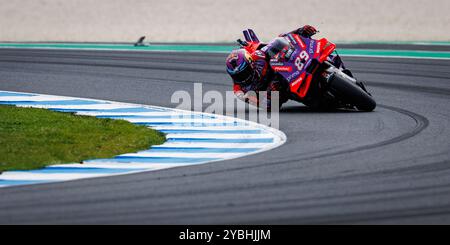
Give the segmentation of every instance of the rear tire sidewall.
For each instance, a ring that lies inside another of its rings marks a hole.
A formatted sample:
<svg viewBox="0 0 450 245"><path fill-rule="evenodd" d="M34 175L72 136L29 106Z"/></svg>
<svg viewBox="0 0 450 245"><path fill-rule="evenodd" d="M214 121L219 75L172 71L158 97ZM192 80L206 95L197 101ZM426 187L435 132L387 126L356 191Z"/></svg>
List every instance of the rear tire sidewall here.
<svg viewBox="0 0 450 245"><path fill-rule="evenodd" d="M361 88L355 84L352 80L345 75L336 72L332 76L329 81L330 81L329 87L332 93L339 97L343 102L351 104L355 106L358 110L365 111L372 111L376 108L376 103L374 99L366 92Z"/></svg>

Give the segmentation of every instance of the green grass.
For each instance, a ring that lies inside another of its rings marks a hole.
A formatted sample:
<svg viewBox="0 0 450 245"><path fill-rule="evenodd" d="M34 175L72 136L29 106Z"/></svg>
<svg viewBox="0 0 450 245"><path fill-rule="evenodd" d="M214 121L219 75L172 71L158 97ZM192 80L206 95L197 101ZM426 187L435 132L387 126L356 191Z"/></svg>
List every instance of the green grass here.
<svg viewBox="0 0 450 245"><path fill-rule="evenodd" d="M103 158L109 158L121 154L134 152L147 149L152 145L162 144L165 140L164 134L143 126L138 126L123 120L101 119L88 116L80 116L69 113L56 112L44 109L14 107L0 105L0 171L13 170L25 170L42 168L48 165L67 163L78 163L88 159Z"/></svg>

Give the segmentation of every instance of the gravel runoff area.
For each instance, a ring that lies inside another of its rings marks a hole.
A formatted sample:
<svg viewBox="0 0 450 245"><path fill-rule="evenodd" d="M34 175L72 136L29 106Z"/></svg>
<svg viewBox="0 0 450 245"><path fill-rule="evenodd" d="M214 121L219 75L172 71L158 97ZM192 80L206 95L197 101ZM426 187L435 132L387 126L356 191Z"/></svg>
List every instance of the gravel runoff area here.
<svg viewBox="0 0 450 245"><path fill-rule="evenodd" d="M234 0L220 1L198 0L95 0L11 0L2 1L0 11L0 41L47 41L132 42L144 34L150 41L165 42L230 42L238 38L242 29L252 27L265 41L284 31L288 31L304 24L310 24L318 27L322 35L336 41L424 41L450 41L450 16L447 12L450 8L450 0L380 0L376 1L368 0L302 0L269 1L261 0Z"/></svg>

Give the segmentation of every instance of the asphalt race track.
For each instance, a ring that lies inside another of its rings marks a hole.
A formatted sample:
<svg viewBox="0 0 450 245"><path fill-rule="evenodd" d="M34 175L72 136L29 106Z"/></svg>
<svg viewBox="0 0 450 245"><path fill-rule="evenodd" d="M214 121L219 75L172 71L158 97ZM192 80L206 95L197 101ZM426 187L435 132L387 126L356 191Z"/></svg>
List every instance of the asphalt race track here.
<svg viewBox="0 0 450 245"><path fill-rule="evenodd" d="M370 113L338 111L334 112L314 112L296 103L284 104L280 117L280 128L287 136L287 143L271 151L233 160L201 165L175 168L147 173L0 189L0 224L242 224L272 224L397 223L450 223L450 69L450 60L425 60L417 59L344 57L346 64L358 78L365 81L378 103L376 110ZM224 91L232 89L224 68L225 54L46 50L0 49L0 90L6 90L102 99L170 107L176 107L170 101L172 93L177 90L193 91L193 82L203 82L203 91L212 90ZM448 46L429 48L449 50Z"/></svg>

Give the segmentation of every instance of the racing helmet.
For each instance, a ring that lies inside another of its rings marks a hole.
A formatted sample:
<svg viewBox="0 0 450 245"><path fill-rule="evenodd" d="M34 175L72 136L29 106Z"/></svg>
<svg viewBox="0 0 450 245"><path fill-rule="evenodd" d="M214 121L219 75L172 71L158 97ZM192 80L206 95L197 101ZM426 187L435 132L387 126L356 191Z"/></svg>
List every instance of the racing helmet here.
<svg viewBox="0 0 450 245"><path fill-rule="evenodd" d="M232 51L226 60L227 72L231 77L236 84L247 86L252 82L256 72L254 69L253 61L249 52L244 49L237 49Z"/></svg>

